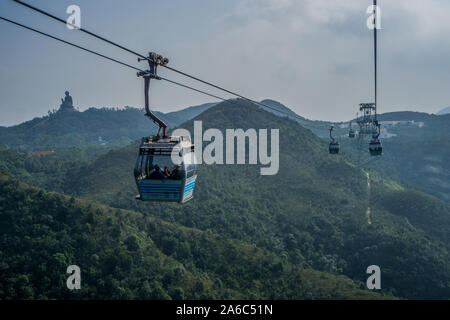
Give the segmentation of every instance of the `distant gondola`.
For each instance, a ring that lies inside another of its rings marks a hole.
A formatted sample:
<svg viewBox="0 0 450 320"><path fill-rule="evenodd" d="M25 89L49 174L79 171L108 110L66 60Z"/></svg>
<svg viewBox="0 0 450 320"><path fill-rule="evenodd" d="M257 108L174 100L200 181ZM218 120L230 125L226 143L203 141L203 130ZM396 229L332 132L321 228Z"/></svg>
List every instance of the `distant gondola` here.
<svg viewBox="0 0 450 320"><path fill-rule="evenodd" d="M354 138L355 136L355 131L352 129L350 129L348 135L349 138Z"/></svg>
<svg viewBox="0 0 450 320"><path fill-rule="evenodd" d="M377 138L375 138L371 140L369 144L369 151L371 156L381 156L382 154L382 146L380 140Z"/></svg>
<svg viewBox="0 0 450 320"><path fill-rule="evenodd" d="M349 124L349 128L348 137L350 138L354 138L355 136L355 131L352 127L352 122L351 120Z"/></svg>
<svg viewBox="0 0 450 320"><path fill-rule="evenodd" d="M371 140L369 143L369 152L371 156L381 156L382 154L382 146L380 141L379 138L381 130L380 125L378 121L375 121L375 124L377 132L373 135Z"/></svg>
<svg viewBox="0 0 450 320"><path fill-rule="evenodd" d="M338 142L336 141L334 142L330 142L329 147L329 153L332 154L339 154L340 146Z"/></svg>
<svg viewBox="0 0 450 320"><path fill-rule="evenodd" d="M329 145L329 153L332 154L338 154L339 152L340 147L338 141L335 140L332 135L332 132L334 128L334 125L331 125L330 130L329 128L330 133L330 137L331 141Z"/></svg>

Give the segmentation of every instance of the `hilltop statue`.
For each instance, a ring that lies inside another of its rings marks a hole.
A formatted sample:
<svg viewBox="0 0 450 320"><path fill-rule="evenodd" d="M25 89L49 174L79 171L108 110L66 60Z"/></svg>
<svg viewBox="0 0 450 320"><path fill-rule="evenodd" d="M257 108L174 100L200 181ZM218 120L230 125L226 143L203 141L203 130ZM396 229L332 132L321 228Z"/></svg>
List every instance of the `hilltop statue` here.
<svg viewBox="0 0 450 320"><path fill-rule="evenodd" d="M74 110L73 101L71 96L70 96L68 91L65 91L65 97L61 99L62 103L60 106L60 110Z"/></svg>

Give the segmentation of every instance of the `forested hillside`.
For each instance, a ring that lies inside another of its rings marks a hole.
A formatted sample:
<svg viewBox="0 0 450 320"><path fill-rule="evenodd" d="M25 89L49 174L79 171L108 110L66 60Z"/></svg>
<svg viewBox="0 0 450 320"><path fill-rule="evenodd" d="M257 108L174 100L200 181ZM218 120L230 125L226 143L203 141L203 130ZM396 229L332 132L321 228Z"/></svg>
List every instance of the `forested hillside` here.
<svg viewBox="0 0 450 320"><path fill-rule="evenodd" d="M113 207L141 212L146 216L154 216L189 227L250 243L269 251L294 263L337 274L343 274L363 283L367 277L364 269L373 263L381 266L383 274L383 290L404 298L450 298L449 254L449 208L447 204L433 197L407 190L375 171L371 172L371 197L368 196L366 173L352 164L344 157L328 156L326 143L296 123L270 114L250 104L240 101L239 105L221 104L207 110L194 120L203 120L203 129L218 128L224 132L224 128L280 128L280 172L274 176L261 176L257 165L201 165L199 171L199 177L194 200L185 205L137 202L134 198L137 191L132 175L138 144L111 151L87 165L78 167L60 191L106 204ZM193 121L181 125L192 132Z"/></svg>
<svg viewBox="0 0 450 320"><path fill-rule="evenodd" d="M112 208L31 187L0 173L0 271L0 299L377 299L389 297L362 290L350 279L304 268L259 248L212 233L184 227L149 216L134 212ZM71 291L66 288L66 267L74 263L80 267L82 279L81 291Z"/></svg>

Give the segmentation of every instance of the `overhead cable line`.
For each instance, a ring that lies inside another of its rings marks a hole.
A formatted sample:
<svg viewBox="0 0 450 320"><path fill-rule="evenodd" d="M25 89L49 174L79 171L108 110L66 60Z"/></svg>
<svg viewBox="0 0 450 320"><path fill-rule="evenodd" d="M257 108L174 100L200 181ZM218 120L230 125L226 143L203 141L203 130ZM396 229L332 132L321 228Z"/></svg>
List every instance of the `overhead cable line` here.
<svg viewBox="0 0 450 320"><path fill-rule="evenodd" d="M377 46L378 41L377 30L379 22L377 18L378 18L379 11L377 4L377 0L373 0L373 4L375 12L374 13L374 30L373 28L374 36L374 90L375 112L375 121L378 121L377 120L378 96L378 88L377 84L378 79L377 72L377 52L378 44Z"/></svg>
<svg viewBox="0 0 450 320"><path fill-rule="evenodd" d="M146 58L146 57L134 51L120 45L103 37L98 35L83 28L79 28L73 25L77 29L92 36L108 43L128 52L138 56L142 58ZM40 9L29 4L19 0L12 0L15 2L19 4L29 8L40 13L67 25L67 21L64 20L43 10Z"/></svg>
<svg viewBox="0 0 450 320"><path fill-rule="evenodd" d="M48 37L66 44L96 55L108 60L112 61L138 71L143 72L144 70L118 60L107 56L97 52L75 44L49 34L27 26L9 19L0 16L0 19L10 23L21 27L37 33L44 36ZM219 99L219 100L228 101L228 100L224 98L195 88L172 80L163 77L157 76L162 80L197 92L207 95L211 97Z"/></svg>
<svg viewBox="0 0 450 320"><path fill-rule="evenodd" d="M115 59L86 48L67 41L49 34L45 33L33 28L29 27L17 22L8 19L3 17L0 17L0 19L13 24L45 36L61 42L70 45L79 49L83 50L101 57L112 61L128 67L136 70L140 71L142 70L138 68L125 63Z"/></svg>

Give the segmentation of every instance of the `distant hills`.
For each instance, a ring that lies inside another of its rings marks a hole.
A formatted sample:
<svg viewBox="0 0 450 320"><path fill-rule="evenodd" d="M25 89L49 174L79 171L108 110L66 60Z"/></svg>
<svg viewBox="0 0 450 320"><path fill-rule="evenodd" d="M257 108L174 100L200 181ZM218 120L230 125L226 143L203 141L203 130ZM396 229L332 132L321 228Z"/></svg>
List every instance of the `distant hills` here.
<svg viewBox="0 0 450 320"><path fill-rule="evenodd" d="M436 113L438 115L450 114L450 107L447 107L443 109Z"/></svg>
<svg viewBox="0 0 450 320"><path fill-rule="evenodd" d="M387 174L408 186L434 195L450 202L450 162L445 160L450 158L450 114L438 115L407 111L380 114L379 118L382 123L382 142L385 148L384 155L377 164L378 168L384 170ZM84 147L90 145L109 149L127 145L156 131L156 125L143 115L143 110L128 107L123 109L91 108L83 112L58 112L11 127L0 127L0 144L31 150L46 150L76 147ZM330 122L310 120L300 116L287 107L276 101L268 99L261 101L272 108L259 107L282 118L292 119L318 136L328 141ZM189 107L178 111L167 113L155 112L173 128L199 115L218 104L216 103L207 103L202 105ZM336 123L335 134L342 143L342 152L352 155L355 161L367 161L367 142L361 148L354 141L347 138L347 124Z"/></svg>
<svg viewBox="0 0 450 320"><path fill-rule="evenodd" d="M450 297L448 268L449 262L450 209L447 203L421 192L409 190L375 170L358 168L348 156L333 157L327 154L327 143L294 121L284 119L239 99L237 104L219 103L179 126L192 130L194 120L202 120L204 129L215 128L222 130L229 128L278 128L280 132L280 172L274 176L260 176L258 166L246 165L202 165L199 169L199 177L194 200L186 205L135 202L136 189L132 174L138 145L134 144L112 150L81 162L61 155L57 162L58 152L43 158L31 158L21 164L16 160L24 157L10 155L7 170L28 173L25 181L73 196L100 203L123 211L118 217L131 210L151 219L159 219L177 228L163 240L152 240L158 247L161 242L165 256L179 261L180 253L174 243L184 228L194 229L223 241L235 241L259 248L275 257L282 257L282 269L272 265L267 280L281 270L292 270L292 264L350 278L358 286L363 289L366 277L365 268L372 264L380 265L382 272L382 292L404 298L429 298L446 299ZM218 263L224 270L216 268L209 255L205 253L192 259L193 264L214 280L214 274L233 274L234 281L241 281L238 274L248 279L250 270L259 270L254 267L240 271L236 266L246 264L245 260L234 260L229 257ZM310 285L329 297L333 297L326 285L316 279ZM46 181L44 172L53 172L52 166L62 167L60 173L51 175L52 180ZM134 247L134 240L125 241L133 234L125 233L124 245ZM165 292L171 292L170 282L165 287L163 280L157 280ZM346 291L345 286L337 285L332 290L337 293ZM238 292L248 292L234 284L227 287ZM367 172L370 178L371 192L368 198ZM214 246L210 246L211 251L228 252ZM5 190L13 190L11 194L21 194L9 185ZM194 272L186 259L183 267ZM252 289L259 296L264 296L266 292ZM88 235L84 242L89 248L91 239ZM150 238L155 229L146 229ZM285 291L290 298L292 290L286 287ZM141 219L134 229L145 223ZM282 279L278 288L285 288ZM106 228L100 221L99 230ZM193 292L182 286L183 292ZM124 289L131 286L124 281ZM193 244L184 239L191 248ZM278 292L275 285L271 291ZM64 173L64 168L73 168ZM259 277L258 272L250 277ZM263 283L256 279L252 283ZM3 152L16 152L8 149Z"/></svg>
<svg viewBox="0 0 450 320"><path fill-rule="evenodd" d="M149 135L157 129L156 125L146 117L142 109L127 107L123 109L91 108L83 112L73 112L57 111L46 116L37 118L12 127L0 127L0 144L32 150L41 149L66 148L77 146L95 145L113 147L126 145L144 136ZM172 128L183 122L192 118L215 104L213 102L187 108L180 111L167 113L154 112L160 117Z"/></svg>

